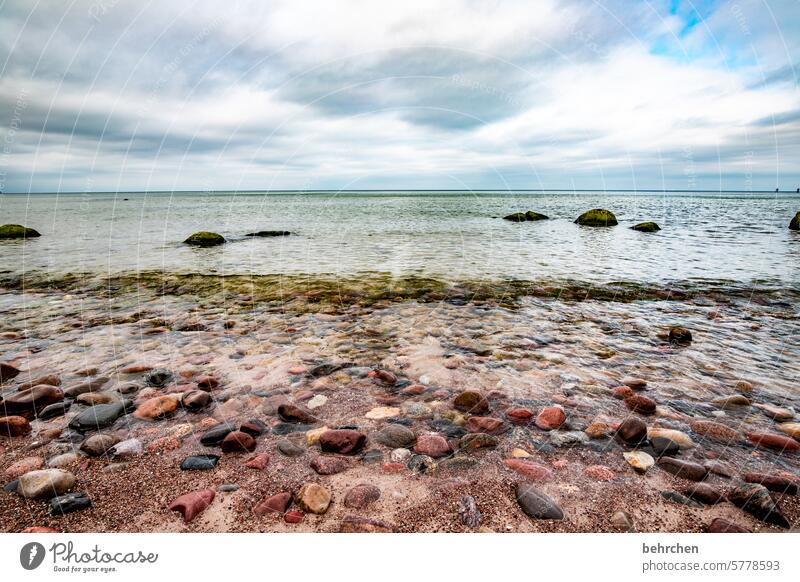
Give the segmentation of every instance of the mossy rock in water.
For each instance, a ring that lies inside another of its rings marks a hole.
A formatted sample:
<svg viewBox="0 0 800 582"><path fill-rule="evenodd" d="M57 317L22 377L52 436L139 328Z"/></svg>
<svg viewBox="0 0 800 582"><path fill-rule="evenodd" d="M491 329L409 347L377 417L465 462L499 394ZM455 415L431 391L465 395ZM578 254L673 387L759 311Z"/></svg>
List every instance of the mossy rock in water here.
<svg viewBox="0 0 800 582"><path fill-rule="evenodd" d="M549 218L549 217L543 214L532 211L525 212L517 212L504 217L502 217L506 220L517 222L532 221L545 220Z"/></svg>
<svg viewBox="0 0 800 582"><path fill-rule="evenodd" d="M25 227L17 224L6 224L0 226L0 239L9 239L30 238L41 237L40 233L34 229Z"/></svg>
<svg viewBox="0 0 800 582"><path fill-rule="evenodd" d="M798 230L800 230L800 212L797 212L796 214L791 220L789 224L789 229L797 231Z"/></svg>
<svg viewBox="0 0 800 582"><path fill-rule="evenodd" d="M288 231L270 230L266 230L264 231L260 231L249 233L244 236L249 237L275 237L288 236L292 234L292 233Z"/></svg>
<svg viewBox="0 0 800 582"><path fill-rule="evenodd" d="M208 247L224 244L227 240L219 234L205 231L201 231L193 234L186 239L184 243L195 246Z"/></svg>
<svg viewBox="0 0 800 582"><path fill-rule="evenodd" d="M579 225L597 227L607 227L614 226L618 224L616 217L611 211L604 209L592 209L581 214L574 222Z"/></svg>
<svg viewBox="0 0 800 582"><path fill-rule="evenodd" d="M630 229L642 232L656 232L661 230L657 223L650 221L652 222L646 222L640 223L630 227Z"/></svg>

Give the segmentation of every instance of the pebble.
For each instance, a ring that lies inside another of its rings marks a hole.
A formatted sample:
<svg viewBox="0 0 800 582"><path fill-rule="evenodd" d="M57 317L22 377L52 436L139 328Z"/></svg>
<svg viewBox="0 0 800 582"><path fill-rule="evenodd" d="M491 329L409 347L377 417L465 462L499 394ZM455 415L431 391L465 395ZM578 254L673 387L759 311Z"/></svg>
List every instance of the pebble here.
<svg viewBox="0 0 800 582"><path fill-rule="evenodd" d="M635 395L633 389L627 386L619 386L612 389L612 395L617 399L624 400Z"/></svg>
<svg viewBox="0 0 800 582"><path fill-rule="evenodd" d="M767 488L760 484L752 483L745 483L729 491L728 496L728 500L738 507L746 511L758 519L765 522L785 528L790 528L790 522L784 517L771 497Z"/></svg>
<svg viewBox="0 0 800 582"><path fill-rule="evenodd" d="M549 436L549 441L553 446L567 448L581 446L585 444L589 441L589 437L582 431L552 431Z"/></svg>
<svg viewBox="0 0 800 582"><path fill-rule="evenodd" d="M15 386L15 387L18 392L24 391L39 385L61 386L61 381L60 376L56 374L46 374L32 379L26 382L21 383Z"/></svg>
<svg viewBox="0 0 800 582"><path fill-rule="evenodd" d="M668 438L660 437L655 437L649 441L649 449L651 449L657 459L663 456L674 456L680 453L680 446L674 441Z"/></svg>
<svg viewBox="0 0 800 582"><path fill-rule="evenodd" d="M624 402L629 409L635 412L646 415L654 414L656 411L656 403L652 399L640 394L634 394L624 399Z"/></svg>
<svg viewBox="0 0 800 582"><path fill-rule="evenodd" d="M175 511L180 512L184 519L184 523L188 523L208 507L215 498L215 491L212 489L202 489L200 490L191 492L180 496L171 502L167 508L171 511Z"/></svg>
<svg viewBox="0 0 800 582"><path fill-rule="evenodd" d="M446 456L454 452L446 439L440 435L436 434L423 434L418 437L414 450L418 454L426 455L433 458L438 458Z"/></svg>
<svg viewBox="0 0 800 582"><path fill-rule="evenodd" d="M649 439L664 438L676 443L681 449L689 449L696 446L694 442L689 435L681 431L672 429L654 427L648 429L647 434Z"/></svg>
<svg viewBox="0 0 800 582"><path fill-rule="evenodd" d="M137 408L133 414L134 417L145 420L159 420L173 413L178 407L178 399L170 394L149 399L142 402Z"/></svg>
<svg viewBox="0 0 800 582"><path fill-rule="evenodd" d="M625 443L634 446L647 439L647 426L641 419L634 417L627 417L619 426L616 433L616 436Z"/></svg>
<svg viewBox="0 0 800 582"><path fill-rule="evenodd" d="M421 403L413 402L407 402L402 405L401 411L408 417L412 419L421 420L428 419L433 417L433 411L429 406Z"/></svg>
<svg viewBox="0 0 800 582"><path fill-rule="evenodd" d="M684 327L680 326L672 326L669 330L668 338L670 343L681 346L688 346L692 341L692 336L691 331Z"/></svg>
<svg viewBox="0 0 800 582"><path fill-rule="evenodd" d="M149 371L145 374L143 379L145 384L152 387L159 388L163 387L170 383L174 380L174 375L170 370L164 369L157 369Z"/></svg>
<svg viewBox="0 0 800 582"><path fill-rule="evenodd" d="M44 460L42 457L35 456L31 457L26 457L17 461L5 469L5 474L13 479L17 478L26 473L40 469L44 466Z"/></svg>
<svg viewBox="0 0 800 582"><path fill-rule="evenodd" d="M0 362L0 383L4 383L9 381L19 375L21 372L19 369L12 365L5 362Z"/></svg>
<svg viewBox="0 0 800 582"><path fill-rule="evenodd" d="M261 453L250 459L244 463L245 467L261 471L265 470L269 463L271 458L268 453Z"/></svg>
<svg viewBox="0 0 800 582"><path fill-rule="evenodd" d="M79 432L84 432L100 430L111 425L122 415L126 412L126 403L122 402L116 402L118 403L102 404L91 406L80 413L69 422L69 427Z"/></svg>
<svg viewBox="0 0 800 582"><path fill-rule="evenodd" d="M184 471L197 470L211 470L215 468L220 458L218 455L208 454L200 454L187 457L181 462L180 469Z"/></svg>
<svg viewBox="0 0 800 582"><path fill-rule="evenodd" d="M302 522L305 516L304 512L297 510L293 510L285 513L284 516L284 522L291 524L297 524Z"/></svg>
<svg viewBox="0 0 800 582"><path fill-rule="evenodd" d="M798 480L785 476L754 472L747 472L741 477L745 482L761 484L771 491L782 493L789 495L797 495L798 491Z"/></svg>
<svg viewBox="0 0 800 582"><path fill-rule="evenodd" d="M520 483L516 485L515 491L517 501L524 513L530 517L536 519L541 519L562 520L564 516L563 510L553 499L529 485Z"/></svg>
<svg viewBox="0 0 800 582"><path fill-rule="evenodd" d="M121 440L117 437L109 434L94 434L83 441L80 446L80 450L90 456L100 456L105 454L115 445Z"/></svg>
<svg viewBox="0 0 800 582"><path fill-rule="evenodd" d="M222 452L227 453L248 452L252 451L256 448L257 444L255 440L250 434L240 431L232 431L226 435L220 445Z"/></svg>
<svg viewBox="0 0 800 582"><path fill-rule="evenodd" d="M592 421L584 431L590 439L600 439L605 438L613 432L608 423L601 421Z"/></svg>
<svg viewBox="0 0 800 582"><path fill-rule="evenodd" d="M63 394L67 397L74 398L84 394L100 390L103 386L109 382L109 377L99 377L90 381L77 384L65 389Z"/></svg>
<svg viewBox="0 0 800 582"><path fill-rule="evenodd" d="M736 430L718 422L706 420L696 420L689 423L692 431L710 440L727 444L733 444L742 441L742 435Z"/></svg>
<svg viewBox="0 0 800 582"><path fill-rule="evenodd" d="M375 502L379 500L381 496L381 492L379 488L370 484L358 484L347 492L344 501L344 505L349 508L359 509L363 509Z"/></svg>
<svg viewBox="0 0 800 582"><path fill-rule="evenodd" d="M793 452L800 450L800 443L789 437L782 435L772 433L754 432L747 432L746 437L755 445L776 450Z"/></svg>
<svg viewBox="0 0 800 582"><path fill-rule="evenodd" d="M26 435L31 433L32 429L30 422L22 416L4 416L0 418L0 435L8 437L17 437Z"/></svg>
<svg viewBox="0 0 800 582"><path fill-rule="evenodd" d="M777 428L782 432L797 440L800 440L800 423L796 422L789 422L785 423L777 424Z"/></svg>
<svg viewBox="0 0 800 582"><path fill-rule="evenodd" d="M59 388L49 385L37 385L29 389L17 392L5 397L2 401L4 412L9 416L36 413L48 405L58 402L64 399L64 392Z"/></svg>
<svg viewBox="0 0 800 582"><path fill-rule="evenodd" d="M460 498L458 510L459 517L462 524L472 529L476 529L481 525L482 515L478 508L475 500L472 496L466 495Z"/></svg>
<svg viewBox="0 0 800 582"><path fill-rule="evenodd" d="M622 453L625 459L637 472L644 473L654 465L655 461L653 457L645 452L639 450Z"/></svg>
<svg viewBox="0 0 800 582"><path fill-rule="evenodd" d="M499 434L505 430L505 424L501 419L492 417L471 416L467 421L466 428L468 432L475 433Z"/></svg>
<svg viewBox="0 0 800 582"><path fill-rule="evenodd" d="M210 404L212 400L211 396L207 392L200 390L191 390L184 393L181 399L182 406L187 410L192 412L196 412L201 410Z"/></svg>
<svg viewBox="0 0 800 582"><path fill-rule="evenodd" d="M542 409L536 418L535 425L542 430L557 430L566 420L566 414L562 408L558 406L550 406Z"/></svg>
<svg viewBox="0 0 800 582"><path fill-rule="evenodd" d="M480 392L468 390L463 392L456 396L453 402L453 405L456 410L472 414L482 414L489 411L489 404L485 397Z"/></svg>
<svg viewBox="0 0 800 582"><path fill-rule="evenodd" d="M404 426L397 424L388 424L372 437L375 441L389 448L406 448L412 445L416 439L415 433L410 429Z"/></svg>
<svg viewBox="0 0 800 582"><path fill-rule="evenodd" d="M505 459L505 463L507 467L520 474L532 481L541 482L549 481L553 479L553 474L551 470L545 466L536 462L518 459Z"/></svg>
<svg viewBox="0 0 800 582"><path fill-rule="evenodd" d="M506 415L513 424L518 425L526 425L533 419L534 413L530 410L526 408L512 408L505 411Z"/></svg>
<svg viewBox="0 0 800 582"><path fill-rule="evenodd" d="M366 418L374 420L380 420L390 418L396 416L400 414L400 408L392 407L377 407L368 411L365 416Z"/></svg>
<svg viewBox="0 0 800 582"><path fill-rule="evenodd" d="M331 501L331 494L328 489L321 485L316 483L306 483L294 496L294 501L304 512L318 514L324 514L327 510Z"/></svg>
<svg viewBox="0 0 800 582"><path fill-rule="evenodd" d="M229 434L234 431L234 427L225 423L221 423L212 427L202 434L200 438L200 443L205 446L215 446L220 444L225 438Z"/></svg>
<svg viewBox="0 0 800 582"><path fill-rule="evenodd" d="M725 500L725 496L715 487L707 483L695 483L686 487L682 491L684 495L694 500L707 505L713 505L721 502Z"/></svg>
<svg viewBox="0 0 800 582"><path fill-rule="evenodd" d="M712 400L712 403L720 408L725 409L747 406L751 405L751 401L746 397L740 394L735 394Z"/></svg>
<svg viewBox="0 0 800 582"><path fill-rule="evenodd" d="M429 456L420 454L415 454L410 457L407 463L408 469L420 473L430 475L434 475L437 470L437 465L434 459Z"/></svg>
<svg viewBox="0 0 800 582"><path fill-rule="evenodd" d="M319 421L310 411L289 403L285 403L278 406L278 414L282 420L289 423L302 424L315 424Z"/></svg>
<svg viewBox="0 0 800 582"><path fill-rule="evenodd" d="M527 458L531 457L530 453L529 453L523 449L519 448L514 448L511 452L511 457L514 458Z"/></svg>
<svg viewBox="0 0 800 582"><path fill-rule="evenodd" d="M315 409L320 407L326 404L328 400L326 396L318 394L310 398L307 402L307 407L310 409Z"/></svg>
<svg viewBox="0 0 800 582"><path fill-rule="evenodd" d="M657 463L659 467L677 477L693 481L701 481L707 476L708 472L704 466L694 462L677 459L670 457L662 457Z"/></svg>
<svg viewBox="0 0 800 582"><path fill-rule="evenodd" d="M384 455L380 450L376 449L370 449L363 454L362 458L362 462L366 464L378 464L383 462Z"/></svg>
<svg viewBox="0 0 800 582"><path fill-rule="evenodd" d="M53 457L47 461L47 466L55 468L63 468L73 464L80 460L81 456L78 454L73 452L69 452Z"/></svg>
<svg viewBox="0 0 800 582"><path fill-rule="evenodd" d="M38 418L41 420L47 420L53 418L64 416L70 409L73 403L69 401L62 401L44 407L38 414Z"/></svg>
<svg viewBox="0 0 800 582"><path fill-rule="evenodd" d="M793 410L763 403L756 403L752 405L760 410L768 417L778 422L784 422L792 420L794 418L795 414Z"/></svg>
<svg viewBox="0 0 800 582"><path fill-rule="evenodd" d="M329 452L341 454L356 454L363 448L366 443L367 439L366 435L356 430L350 429L339 429L327 431L321 434L319 438L320 445L323 452Z"/></svg>
<svg viewBox="0 0 800 582"><path fill-rule="evenodd" d="M106 404L114 402L118 400L118 396L112 394L101 392L88 392L78 396L75 400L76 403L89 406L100 404Z"/></svg>
<svg viewBox="0 0 800 582"><path fill-rule="evenodd" d="M70 513L87 509L93 506L91 500L85 492L73 492L55 497L50 500L51 514L55 516Z"/></svg>
<svg viewBox="0 0 800 582"><path fill-rule="evenodd" d="M288 492L281 492L264 499L254 506L253 511L258 515L264 515L270 513L277 513L282 514L286 512L292 503L292 495Z"/></svg>
<svg viewBox="0 0 800 582"><path fill-rule="evenodd" d="M458 445L460 450L475 450L483 448L492 448L497 446L499 442L498 438L495 436L483 433L471 433L463 436L460 440Z"/></svg>
<svg viewBox="0 0 800 582"><path fill-rule="evenodd" d="M677 492L673 491L662 491L661 495L664 499L683 505L696 508L702 508L703 506L699 503Z"/></svg>
<svg viewBox="0 0 800 582"><path fill-rule="evenodd" d="M709 533L753 533L750 529L723 518L718 517L713 519L707 527L706 531Z"/></svg>
<svg viewBox="0 0 800 582"><path fill-rule="evenodd" d="M117 443L109 450L109 454L115 457L122 458L128 458L137 456L142 454L143 448L141 441L135 438L131 438Z"/></svg>
<svg viewBox="0 0 800 582"><path fill-rule="evenodd" d="M301 456L305 453L305 449L301 447L293 442L287 439L283 439L278 442L276 447L279 452L285 456L290 457L297 457Z"/></svg>
<svg viewBox="0 0 800 582"><path fill-rule="evenodd" d="M623 384L635 390L643 390L647 387L647 382L645 379L636 377L625 377L622 381Z"/></svg>
<svg viewBox="0 0 800 582"><path fill-rule="evenodd" d="M310 463L310 467L320 475L328 475L337 474L345 471L352 466L349 460L341 457L321 456L316 456Z"/></svg>
<svg viewBox="0 0 800 582"><path fill-rule="evenodd" d="M48 499L65 493L74 486L76 480L74 475L71 472L60 469L41 469L28 472L20 476L18 480L17 491L22 497L33 499Z"/></svg>
<svg viewBox="0 0 800 582"><path fill-rule="evenodd" d="M241 424L239 430L248 434L253 437L257 437L264 433L268 431L268 428L264 422L259 419L251 419Z"/></svg>

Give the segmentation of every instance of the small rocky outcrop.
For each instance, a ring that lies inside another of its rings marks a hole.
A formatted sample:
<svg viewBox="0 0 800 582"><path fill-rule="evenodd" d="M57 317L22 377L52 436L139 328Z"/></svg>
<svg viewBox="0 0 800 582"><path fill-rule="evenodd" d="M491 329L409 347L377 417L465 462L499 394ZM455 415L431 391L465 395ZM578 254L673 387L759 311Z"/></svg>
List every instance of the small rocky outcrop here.
<svg viewBox="0 0 800 582"><path fill-rule="evenodd" d="M40 233L34 229L16 224L7 224L3 225L0 225L0 239L24 239L40 237Z"/></svg>
<svg viewBox="0 0 800 582"><path fill-rule="evenodd" d="M292 233L288 231L276 230L263 230L245 234L244 237L275 237L290 236Z"/></svg>
<svg viewBox="0 0 800 582"><path fill-rule="evenodd" d="M593 209L583 213L574 221L575 223L583 226L600 227L605 227L616 226L618 223L616 217L611 211L604 209Z"/></svg>
<svg viewBox="0 0 800 582"><path fill-rule="evenodd" d="M533 211L528 211L524 212L516 212L509 215L503 217L504 221L505 220L516 222L536 221L549 219L549 216Z"/></svg>
<svg viewBox="0 0 800 582"><path fill-rule="evenodd" d="M203 247L210 247L220 245L226 243L226 240L223 236L216 233L205 231L201 231L193 234L183 241L184 243L189 245Z"/></svg>
<svg viewBox="0 0 800 582"><path fill-rule="evenodd" d="M630 229L637 231L642 232L650 233L660 231L661 229L657 223L651 221L647 222L643 222L630 227Z"/></svg>
<svg viewBox="0 0 800 582"><path fill-rule="evenodd" d="M797 212L793 218L791 220L789 224L789 229L792 230L796 231L800 230L800 212Z"/></svg>

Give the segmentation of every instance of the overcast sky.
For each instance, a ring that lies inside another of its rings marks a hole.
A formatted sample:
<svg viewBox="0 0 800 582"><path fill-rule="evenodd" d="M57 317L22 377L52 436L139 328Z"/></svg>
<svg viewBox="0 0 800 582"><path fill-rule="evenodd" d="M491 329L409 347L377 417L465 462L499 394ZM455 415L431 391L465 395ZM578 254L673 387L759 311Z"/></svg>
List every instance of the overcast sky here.
<svg viewBox="0 0 800 582"><path fill-rule="evenodd" d="M600 1L341 1L175 2L108 0L60 2L0 0L0 188L7 192L51 191L313 189L544 189L548 188L793 189L800 186L800 0L736 0L732 2Z"/></svg>

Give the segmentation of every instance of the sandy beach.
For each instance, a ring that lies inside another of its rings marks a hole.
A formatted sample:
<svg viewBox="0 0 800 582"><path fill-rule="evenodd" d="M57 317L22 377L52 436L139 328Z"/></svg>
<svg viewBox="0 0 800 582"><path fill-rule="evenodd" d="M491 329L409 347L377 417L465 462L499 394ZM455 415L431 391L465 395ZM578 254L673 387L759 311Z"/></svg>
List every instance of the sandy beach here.
<svg viewBox="0 0 800 582"><path fill-rule="evenodd" d="M366 275L357 289L328 281L297 280L194 278L189 281L153 274L143 277L27 279L6 278L1 296L4 413L26 418L0 444L0 468L6 488L0 508L0 528L8 532L45 527L61 531L434 531L697 532L710 530L787 531L798 524L797 477L798 464L796 300L790 291L741 294L695 288L664 299L652 288L615 295L612 288L588 287L555 298L543 285L538 293L476 284L435 288L373 276L376 295ZM60 515L51 507L52 492L24 497L16 480L29 471L59 469L75 477L71 492L85 493L92 505ZM48 411L21 396L34 385ZM173 507L174 500L197 491L207 492ZM185 470L198 454L203 470ZM690 331L691 341L674 331L677 326Z"/></svg>

